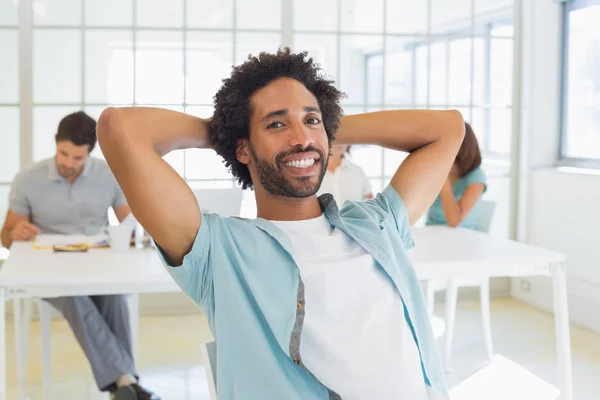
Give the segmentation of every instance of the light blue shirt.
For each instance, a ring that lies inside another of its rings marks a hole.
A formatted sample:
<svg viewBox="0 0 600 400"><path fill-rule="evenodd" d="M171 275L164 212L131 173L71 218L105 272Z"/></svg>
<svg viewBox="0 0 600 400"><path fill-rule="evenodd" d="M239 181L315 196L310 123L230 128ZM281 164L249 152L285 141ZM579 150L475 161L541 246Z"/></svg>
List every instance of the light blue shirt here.
<svg viewBox="0 0 600 400"><path fill-rule="evenodd" d="M482 183L484 186L484 193L487 189L487 182L485 173L481 168L477 168L457 180L452 186L453 193L457 200L460 200L464 194L468 186L478 183ZM447 225L447 221L444 212L440 196L439 195L430 208L427 215L426 225ZM471 211L463 220L459 225L460 226L465 228L476 229L480 203L480 198Z"/></svg>
<svg viewBox="0 0 600 400"><path fill-rule="evenodd" d="M282 231L269 221L259 218L252 220L224 218L214 214L203 214L203 219L191 251L185 257L181 266L173 267L161 256L174 280L201 308L205 314L217 344L217 390L220 399L339 399L333 388L326 388L303 364L300 352L300 338L305 312L304 286L290 240ZM404 301L404 312L420 353L422 370L426 385L443 399L449 398L443 370L420 286L407 254L413 243L406 209L400 197L393 187L389 186L374 199L363 202L347 202L340 211L330 194L322 195L319 200L325 216L331 225L345 232L373 256L377 264L390 278Z"/></svg>

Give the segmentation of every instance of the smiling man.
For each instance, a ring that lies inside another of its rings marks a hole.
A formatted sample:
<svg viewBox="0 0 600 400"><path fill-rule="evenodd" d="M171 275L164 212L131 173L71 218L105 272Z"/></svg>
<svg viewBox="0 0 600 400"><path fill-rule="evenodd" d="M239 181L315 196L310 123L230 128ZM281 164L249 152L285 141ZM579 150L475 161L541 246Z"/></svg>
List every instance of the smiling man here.
<svg viewBox="0 0 600 400"><path fill-rule="evenodd" d="M262 53L235 68L215 97L215 113L209 121L164 109L138 108L106 109L100 119L98 133L101 147L138 220L153 237L174 280L205 312L217 344L217 391L220 399L447 399L448 392L420 287L407 255L412 243L409 226L425 212L438 194L464 137L464 121L457 111L390 111L342 117L339 102L342 95L305 53L293 54L287 49L274 54ZM243 188L254 188L259 218L246 220L202 213L189 186L161 157L174 149L214 147ZM410 152L385 190L370 201L348 202L340 210L330 193L317 197L334 140L341 144L371 144Z"/></svg>
<svg viewBox="0 0 600 400"><path fill-rule="evenodd" d="M39 162L20 172L12 184L9 201L9 208L1 234L2 244L8 248L15 241L32 240L38 233L95 235L108 225L108 210L111 206L120 222L131 212L124 196L105 161L89 156L96 144L96 120L81 111L66 116L60 121L56 135L56 152L55 156ZM51 298L45 300L61 311L90 362L98 388L109 392L113 400L155 400L159 398L137 384L136 369L133 360L127 301L124 295L101 295Z"/></svg>

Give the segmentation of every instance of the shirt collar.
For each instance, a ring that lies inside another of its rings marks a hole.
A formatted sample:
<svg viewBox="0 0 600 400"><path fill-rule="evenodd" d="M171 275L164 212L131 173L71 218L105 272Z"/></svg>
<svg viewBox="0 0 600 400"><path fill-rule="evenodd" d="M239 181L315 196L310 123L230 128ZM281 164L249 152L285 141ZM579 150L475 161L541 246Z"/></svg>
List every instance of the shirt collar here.
<svg viewBox="0 0 600 400"><path fill-rule="evenodd" d="M294 256L294 252L292 244L289 238L273 223L263 218L256 218L249 221L269 235L275 239L290 255ZM340 221L339 209L332 194L327 193L322 195L318 198L321 208L325 216L331 225L338 226Z"/></svg>
<svg viewBox="0 0 600 400"><path fill-rule="evenodd" d="M56 159L55 157L48 160L48 179L53 182L59 181L65 179L59 174L57 166ZM86 161L82 172L78 179L82 177L88 177L92 167L92 162L90 156Z"/></svg>

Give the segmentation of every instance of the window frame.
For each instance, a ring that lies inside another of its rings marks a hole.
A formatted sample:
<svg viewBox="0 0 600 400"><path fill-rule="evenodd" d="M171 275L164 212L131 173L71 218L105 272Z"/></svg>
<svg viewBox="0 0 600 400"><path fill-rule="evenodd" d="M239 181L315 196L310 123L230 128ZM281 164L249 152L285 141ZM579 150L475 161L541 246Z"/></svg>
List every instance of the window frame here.
<svg viewBox="0 0 600 400"><path fill-rule="evenodd" d="M570 12L594 6L600 6L600 0L568 0L563 2L562 16L562 21L560 69L560 77L561 81L560 85L559 134L559 142L557 158L557 166L567 166L584 168L589 169L600 169L600 155L598 158L570 157L566 155L566 145L568 133L567 131L568 111L568 89L569 45L569 18Z"/></svg>

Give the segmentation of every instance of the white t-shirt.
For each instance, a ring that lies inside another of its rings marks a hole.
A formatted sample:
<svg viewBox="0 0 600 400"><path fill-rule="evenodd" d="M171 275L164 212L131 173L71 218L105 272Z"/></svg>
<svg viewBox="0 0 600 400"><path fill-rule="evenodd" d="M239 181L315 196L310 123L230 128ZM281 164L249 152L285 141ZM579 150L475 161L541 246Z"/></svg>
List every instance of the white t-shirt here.
<svg viewBox="0 0 600 400"><path fill-rule="evenodd" d="M404 314L403 302L400 295L386 273L377 266L373 258L356 242L339 229L332 228L324 215L316 219L286 222L272 221L290 238L304 285L305 301L305 316L301 336L300 352L304 364L325 386L337 393L345 400L360 399L404 399L419 400L428 399L417 347Z"/></svg>
<svg viewBox="0 0 600 400"><path fill-rule="evenodd" d="M327 171L324 177L318 193L320 195L326 193L332 194L338 205L342 207L345 201L360 201L365 200L365 196L372 192L368 179L361 167L350 161L346 155L338 167L334 172Z"/></svg>

